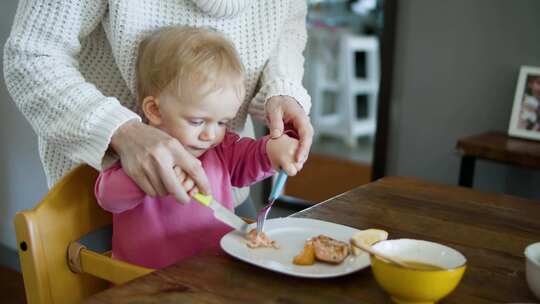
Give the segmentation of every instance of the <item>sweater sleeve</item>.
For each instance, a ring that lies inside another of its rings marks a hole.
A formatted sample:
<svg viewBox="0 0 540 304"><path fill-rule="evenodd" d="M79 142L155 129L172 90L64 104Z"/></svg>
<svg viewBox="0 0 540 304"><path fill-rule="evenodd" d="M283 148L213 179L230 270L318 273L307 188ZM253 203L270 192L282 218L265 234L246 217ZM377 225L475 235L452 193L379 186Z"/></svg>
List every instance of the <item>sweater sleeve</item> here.
<svg viewBox="0 0 540 304"><path fill-rule="evenodd" d="M290 0L290 14L284 26L281 30L280 37L275 50L271 52L271 55L263 71L261 81L261 88L252 101L252 105L250 108L250 114L262 121L265 119L264 104L268 99L274 96L284 95L292 97L301 105L308 115L311 107L311 99L306 90L302 84L302 80L304 73L304 62L303 51L305 47L307 39L306 22L307 8L306 1L298 0Z"/></svg>
<svg viewBox="0 0 540 304"><path fill-rule="evenodd" d="M28 120L41 141L53 144L67 157L78 163L87 163L98 170L102 170L102 162L112 136L116 129L128 120L141 119L138 115L122 106L116 98L106 97L92 84L85 79L78 69L79 65L78 58L81 48L81 43L101 22L107 8L107 1L103 0L84 1L68 0L20 0L10 36L4 47L4 70L7 88L16 104Z"/></svg>
<svg viewBox="0 0 540 304"><path fill-rule="evenodd" d="M228 132L225 137L222 143L218 146L217 150L225 164L231 176L231 184L236 187L241 187L248 186L256 182L266 178L274 174L275 172L266 153L266 147L269 137L265 136L256 140L248 137L240 138L236 133Z"/></svg>
<svg viewBox="0 0 540 304"><path fill-rule="evenodd" d="M120 213L131 209L135 207L143 201L145 194L133 181L130 177L126 175L119 162L100 173L96 181L95 188L95 195L99 205L105 210L114 213Z"/></svg>

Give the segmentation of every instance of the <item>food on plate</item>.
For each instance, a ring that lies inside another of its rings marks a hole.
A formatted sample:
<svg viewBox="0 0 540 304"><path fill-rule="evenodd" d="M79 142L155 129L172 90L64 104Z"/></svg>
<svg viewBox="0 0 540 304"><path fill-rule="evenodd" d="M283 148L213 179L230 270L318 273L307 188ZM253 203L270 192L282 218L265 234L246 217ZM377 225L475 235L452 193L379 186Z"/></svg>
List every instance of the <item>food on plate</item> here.
<svg viewBox="0 0 540 304"><path fill-rule="evenodd" d="M333 238L324 235L320 235L312 239L314 247L315 255L317 260L333 264L338 264L342 262L349 254L349 246L347 243L333 239Z"/></svg>
<svg viewBox="0 0 540 304"><path fill-rule="evenodd" d="M374 244L379 241L386 240L388 237L388 232L378 229L365 229L367 230L362 230L353 235L351 238L352 251L354 255L359 255L365 252L354 245L353 240L356 242L366 244L364 245L370 246Z"/></svg>
<svg viewBox="0 0 540 304"><path fill-rule="evenodd" d="M325 235L319 235L319 236L306 240L303 250L298 255L294 257L293 262L294 264L303 266L308 265L313 265L317 261L333 264L341 264L349 254L349 245L345 242L339 241Z"/></svg>
<svg viewBox="0 0 540 304"><path fill-rule="evenodd" d="M247 241L247 246L250 248L272 248L279 249L279 248L278 244L274 241L268 238L264 233L264 232L259 233L258 234L256 229L252 229L252 230L248 232L247 236L248 243Z"/></svg>
<svg viewBox="0 0 540 304"><path fill-rule="evenodd" d="M306 265L311 265L315 263L315 251L313 243L314 242L310 239L305 242L303 250L297 255L294 257L293 262L294 264L299 265L305 266Z"/></svg>

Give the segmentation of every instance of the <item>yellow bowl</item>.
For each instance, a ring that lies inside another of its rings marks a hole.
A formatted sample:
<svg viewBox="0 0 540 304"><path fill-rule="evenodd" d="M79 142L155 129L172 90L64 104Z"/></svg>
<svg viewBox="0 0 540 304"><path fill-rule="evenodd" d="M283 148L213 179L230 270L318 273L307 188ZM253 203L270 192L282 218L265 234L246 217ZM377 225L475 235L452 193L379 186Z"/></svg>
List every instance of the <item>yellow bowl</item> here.
<svg viewBox="0 0 540 304"><path fill-rule="evenodd" d="M395 303L434 303L446 296L455 289L462 277L466 267L466 258L459 252L449 247L437 243L419 240L405 239L397 239L378 242L372 246L374 250L390 256L395 256L405 261L423 263L445 268L440 270L427 270L403 268L371 255L371 267L376 280L382 288L388 292Z"/></svg>

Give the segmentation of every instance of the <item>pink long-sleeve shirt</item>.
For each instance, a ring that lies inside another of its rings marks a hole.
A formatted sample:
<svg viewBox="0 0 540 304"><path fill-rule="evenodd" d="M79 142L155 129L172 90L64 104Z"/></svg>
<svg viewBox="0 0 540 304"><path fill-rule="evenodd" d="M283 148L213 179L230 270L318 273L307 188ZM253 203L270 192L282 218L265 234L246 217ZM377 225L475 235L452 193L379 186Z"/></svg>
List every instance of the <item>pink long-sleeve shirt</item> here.
<svg viewBox="0 0 540 304"><path fill-rule="evenodd" d="M100 206L113 214L113 258L150 268L162 268L206 250L216 248L222 236L232 229L214 218L212 210L193 201L187 204L178 203L173 196L149 197L126 175L119 162L110 168L100 173L95 186L95 195ZM266 151L267 137L257 140L249 138L240 138L236 134L227 132L222 143L199 157L210 182L213 197L227 208L233 210L233 199L231 186L247 186L268 177L274 173Z"/></svg>

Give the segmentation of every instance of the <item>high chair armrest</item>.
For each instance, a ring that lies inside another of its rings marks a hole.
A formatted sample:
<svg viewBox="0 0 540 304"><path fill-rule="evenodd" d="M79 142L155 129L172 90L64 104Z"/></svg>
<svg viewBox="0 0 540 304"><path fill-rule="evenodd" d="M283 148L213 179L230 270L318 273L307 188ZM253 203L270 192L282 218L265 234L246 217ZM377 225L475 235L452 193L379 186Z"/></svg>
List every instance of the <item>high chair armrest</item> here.
<svg viewBox="0 0 540 304"><path fill-rule="evenodd" d="M108 281L114 284L121 284L154 271L155 270L135 265L111 258L106 255L98 253L88 249L84 246L77 242L73 242L69 244L68 253L68 263L71 270L78 273L86 273Z"/></svg>

